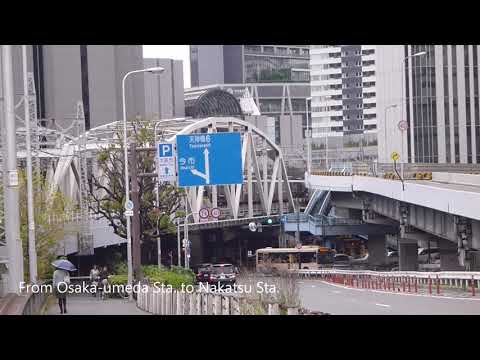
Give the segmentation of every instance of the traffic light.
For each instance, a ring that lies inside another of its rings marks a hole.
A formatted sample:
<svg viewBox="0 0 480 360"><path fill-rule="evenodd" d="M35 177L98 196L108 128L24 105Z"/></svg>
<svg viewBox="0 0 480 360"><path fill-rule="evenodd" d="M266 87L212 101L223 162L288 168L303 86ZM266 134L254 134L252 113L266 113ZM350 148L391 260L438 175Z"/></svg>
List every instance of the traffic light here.
<svg viewBox="0 0 480 360"><path fill-rule="evenodd" d="M270 225L273 223L273 220L270 218L267 219L267 224Z"/></svg>

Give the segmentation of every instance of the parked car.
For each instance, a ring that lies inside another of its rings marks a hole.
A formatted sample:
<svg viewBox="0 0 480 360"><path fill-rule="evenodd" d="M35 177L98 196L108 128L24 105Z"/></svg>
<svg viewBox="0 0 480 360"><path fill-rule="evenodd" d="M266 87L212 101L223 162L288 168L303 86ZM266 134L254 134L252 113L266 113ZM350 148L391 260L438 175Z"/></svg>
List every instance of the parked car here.
<svg viewBox="0 0 480 360"><path fill-rule="evenodd" d="M196 277L196 281L199 283L205 282L209 283L210 275L212 271L212 264L208 263L202 263L204 264L200 264L197 266Z"/></svg>
<svg viewBox="0 0 480 360"><path fill-rule="evenodd" d="M236 280L236 269L233 264L225 263L223 264L216 264L212 265L212 271L210 274L208 283L218 285L228 284L231 285L235 284Z"/></svg>

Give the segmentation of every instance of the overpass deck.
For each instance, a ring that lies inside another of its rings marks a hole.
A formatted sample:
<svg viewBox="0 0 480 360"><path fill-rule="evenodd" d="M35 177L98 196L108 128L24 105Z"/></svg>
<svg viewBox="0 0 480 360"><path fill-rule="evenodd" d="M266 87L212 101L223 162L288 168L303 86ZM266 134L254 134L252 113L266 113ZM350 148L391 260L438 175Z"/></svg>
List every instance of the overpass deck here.
<svg viewBox="0 0 480 360"><path fill-rule="evenodd" d="M326 190L340 192L365 192L383 196L400 201L434 209L440 211L455 215L462 216L476 220L480 220L480 213L477 206L480 202L480 186L436 182L428 180L406 180L402 186L402 181L365 176L359 176L355 175L349 176L310 175L306 182L308 187L312 189Z"/></svg>

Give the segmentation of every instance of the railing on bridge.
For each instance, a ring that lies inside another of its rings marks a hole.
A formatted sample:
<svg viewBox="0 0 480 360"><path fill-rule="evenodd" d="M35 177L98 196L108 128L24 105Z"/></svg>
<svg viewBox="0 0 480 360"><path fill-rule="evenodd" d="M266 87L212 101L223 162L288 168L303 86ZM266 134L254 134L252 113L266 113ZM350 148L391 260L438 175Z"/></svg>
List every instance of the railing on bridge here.
<svg viewBox="0 0 480 360"><path fill-rule="evenodd" d="M323 169L317 168L312 171L312 175L324 175L345 176L358 175L379 177L392 178L398 177L395 170L392 162L388 163L370 162L347 162L336 164L335 168ZM431 174L434 172L449 172L471 174L480 174L480 164L460 164L424 163L397 163L397 170L404 179L427 180L431 180Z"/></svg>
<svg viewBox="0 0 480 360"><path fill-rule="evenodd" d="M469 292L471 296L475 296L480 286L480 272L448 271L442 272L393 271L389 272L385 272L365 270L360 271L350 270L329 269L311 270L303 269L305 270L291 270L291 272L296 274L301 277L310 278L316 278L350 287L378 290L397 292L423 293L431 295L435 292L437 295L450 293L453 295L464 295Z"/></svg>
<svg viewBox="0 0 480 360"><path fill-rule="evenodd" d="M297 214L290 214L284 215L281 219L282 222L289 223L307 223L309 222L314 224L317 226L332 226L355 225L361 225L365 223L362 220L345 218L339 218L328 216L323 215L313 216L309 214L299 213Z"/></svg>

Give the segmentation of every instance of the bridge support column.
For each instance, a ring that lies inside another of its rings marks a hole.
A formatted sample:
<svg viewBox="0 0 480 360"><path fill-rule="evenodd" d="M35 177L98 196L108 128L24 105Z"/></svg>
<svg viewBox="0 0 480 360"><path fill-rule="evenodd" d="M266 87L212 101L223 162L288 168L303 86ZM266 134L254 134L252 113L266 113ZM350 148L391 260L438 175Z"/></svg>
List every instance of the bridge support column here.
<svg viewBox="0 0 480 360"><path fill-rule="evenodd" d="M368 261L370 265L377 266L384 265L386 262L386 257L387 253L386 248L386 239L385 235L368 235L368 241L367 245L368 249Z"/></svg>
<svg viewBox="0 0 480 360"><path fill-rule="evenodd" d="M457 244L453 242L446 240L442 239L438 241L439 252L440 258L440 267L442 271L461 271L465 270L464 267L460 266L458 259L457 248Z"/></svg>
<svg viewBox="0 0 480 360"><path fill-rule="evenodd" d="M417 240L403 238L399 238L399 271L418 271L418 249Z"/></svg>

